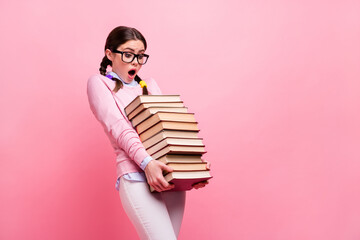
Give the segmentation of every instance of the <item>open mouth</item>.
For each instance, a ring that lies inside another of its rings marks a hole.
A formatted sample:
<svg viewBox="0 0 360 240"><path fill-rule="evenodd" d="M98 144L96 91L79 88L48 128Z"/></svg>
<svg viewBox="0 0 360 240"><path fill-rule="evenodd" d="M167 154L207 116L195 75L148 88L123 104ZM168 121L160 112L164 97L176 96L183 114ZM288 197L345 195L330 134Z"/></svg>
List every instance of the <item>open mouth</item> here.
<svg viewBox="0 0 360 240"><path fill-rule="evenodd" d="M132 78L135 74L137 72L133 69L129 71L128 73Z"/></svg>

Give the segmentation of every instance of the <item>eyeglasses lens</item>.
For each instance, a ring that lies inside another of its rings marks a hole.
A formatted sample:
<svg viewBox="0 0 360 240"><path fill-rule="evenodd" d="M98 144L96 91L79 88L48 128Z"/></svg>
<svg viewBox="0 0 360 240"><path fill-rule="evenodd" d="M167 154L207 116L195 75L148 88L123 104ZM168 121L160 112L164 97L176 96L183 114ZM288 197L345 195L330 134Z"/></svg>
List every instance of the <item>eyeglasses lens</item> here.
<svg viewBox="0 0 360 240"><path fill-rule="evenodd" d="M127 63L131 63L134 59L135 58L135 54L127 52L124 52L122 55L122 60ZM146 63L148 58L146 55L139 54L141 55L137 55L137 59L138 63L142 65Z"/></svg>
<svg viewBox="0 0 360 240"><path fill-rule="evenodd" d="M146 63L147 59L147 56L143 55L139 55L137 59L138 59L138 63L142 65Z"/></svg>
<svg viewBox="0 0 360 240"><path fill-rule="evenodd" d="M125 52L122 54L122 60L127 63L131 63L132 62L134 58L134 54Z"/></svg>

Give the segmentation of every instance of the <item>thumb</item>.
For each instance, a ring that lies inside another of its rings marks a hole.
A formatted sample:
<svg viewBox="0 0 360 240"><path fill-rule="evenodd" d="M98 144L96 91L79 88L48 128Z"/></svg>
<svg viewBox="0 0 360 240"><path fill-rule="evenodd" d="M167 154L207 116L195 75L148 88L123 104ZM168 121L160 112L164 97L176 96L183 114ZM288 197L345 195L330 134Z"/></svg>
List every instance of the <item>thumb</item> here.
<svg viewBox="0 0 360 240"><path fill-rule="evenodd" d="M168 166L163 163L159 162L161 163L161 167L163 171L164 170L168 172L173 172L173 169L172 168Z"/></svg>

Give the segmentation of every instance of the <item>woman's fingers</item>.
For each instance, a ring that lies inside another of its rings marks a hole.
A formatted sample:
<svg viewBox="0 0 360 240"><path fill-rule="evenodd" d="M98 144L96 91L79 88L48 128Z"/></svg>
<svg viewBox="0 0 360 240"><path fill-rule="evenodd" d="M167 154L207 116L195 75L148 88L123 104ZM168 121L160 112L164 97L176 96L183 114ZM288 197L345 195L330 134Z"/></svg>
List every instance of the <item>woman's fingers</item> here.
<svg viewBox="0 0 360 240"><path fill-rule="evenodd" d="M160 192L170 190L175 187L174 186L173 184L170 184L165 181L165 183L163 182L154 182L150 184L150 182L149 185L151 185L156 191Z"/></svg>
<svg viewBox="0 0 360 240"><path fill-rule="evenodd" d="M158 177L155 180L150 183L149 184L153 186L153 188L159 192L168 190L172 188L169 183L165 180L163 176L162 175Z"/></svg>
<svg viewBox="0 0 360 240"><path fill-rule="evenodd" d="M174 170L161 162L155 161L157 160L153 160L148 163L148 164L145 169L145 173L149 184L151 186L157 191L159 192L169 190L173 188L174 186L169 184L165 179L163 175L162 174L163 170L170 172Z"/></svg>
<svg viewBox="0 0 360 240"><path fill-rule="evenodd" d="M173 169L170 167L161 162L158 162L159 165L162 170L162 171L173 172Z"/></svg>
<svg viewBox="0 0 360 240"><path fill-rule="evenodd" d="M204 187L208 184L208 183L207 179L206 181L198 182L200 183L193 184L193 188L198 189Z"/></svg>
<svg viewBox="0 0 360 240"><path fill-rule="evenodd" d="M210 170L211 164L210 162L207 162L207 167L206 165L207 170Z"/></svg>

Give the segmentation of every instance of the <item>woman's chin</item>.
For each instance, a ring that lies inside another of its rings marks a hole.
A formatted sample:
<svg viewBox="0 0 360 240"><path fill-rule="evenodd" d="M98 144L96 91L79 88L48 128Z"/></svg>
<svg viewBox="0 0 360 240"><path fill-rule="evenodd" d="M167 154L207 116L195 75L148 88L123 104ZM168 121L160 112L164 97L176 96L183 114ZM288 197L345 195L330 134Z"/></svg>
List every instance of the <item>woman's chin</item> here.
<svg viewBox="0 0 360 240"><path fill-rule="evenodd" d="M128 76L123 80L127 83L131 83L134 79L135 77Z"/></svg>

